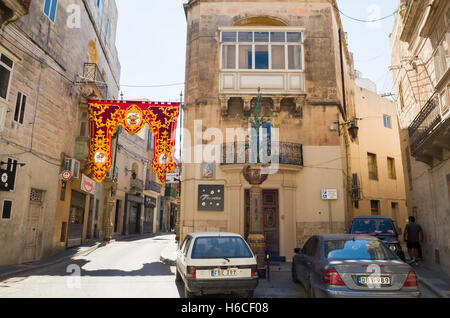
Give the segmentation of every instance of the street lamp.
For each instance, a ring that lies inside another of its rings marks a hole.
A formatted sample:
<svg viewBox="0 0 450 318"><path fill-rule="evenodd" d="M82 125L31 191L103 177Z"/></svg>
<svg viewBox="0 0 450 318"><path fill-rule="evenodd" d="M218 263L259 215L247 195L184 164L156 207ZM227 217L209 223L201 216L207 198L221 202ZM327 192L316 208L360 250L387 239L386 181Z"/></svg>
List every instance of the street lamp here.
<svg viewBox="0 0 450 318"><path fill-rule="evenodd" d="M350 126L348 129L348 131L352 139L354 140L358 138L359 128L356 124L357 119L358 120L362 120L359 118L355 118L354 120L341 124L340 121L335 122L333 123L338 125L338 128L339 136L341 136L342 128L346 126Z"/></svg>

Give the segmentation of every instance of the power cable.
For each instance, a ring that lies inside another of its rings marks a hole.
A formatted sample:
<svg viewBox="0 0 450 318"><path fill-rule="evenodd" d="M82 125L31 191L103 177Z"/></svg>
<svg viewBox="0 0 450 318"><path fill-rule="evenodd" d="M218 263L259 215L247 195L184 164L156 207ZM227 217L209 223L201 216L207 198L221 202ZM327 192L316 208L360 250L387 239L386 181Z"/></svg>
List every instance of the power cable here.
<svg viewBox="0 0 450 318"><path fill-rule="evenodd" d="M381 18L377 19L369 20L365 20L357 18L354 18L348 15L343 12L330 0L330 2L332 5L339 13L348 18L355 21L365 23L371 23L381 21L389 18L396 15L398 11L399 10L395 10L393 13Z"/></svg>
<svg viewBox="0 0 450 318"><path fill-rule="evenodd" d="M178 86L185 85L184 81L183 83L175 83L169 84L151 85L119 85L122 87L139 88L154 88L163 87Z"/></svg>

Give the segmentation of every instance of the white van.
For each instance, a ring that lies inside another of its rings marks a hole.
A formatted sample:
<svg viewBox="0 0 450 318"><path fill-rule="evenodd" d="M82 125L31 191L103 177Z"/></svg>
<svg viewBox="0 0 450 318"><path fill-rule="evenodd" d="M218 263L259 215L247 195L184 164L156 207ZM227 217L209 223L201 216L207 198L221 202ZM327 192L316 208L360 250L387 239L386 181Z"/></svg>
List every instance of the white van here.
<svg viewBox="0 0 450 318"><path fill-rule="evenodd" d="M253 297L253 293L258 284L257 262L250 248L241 235L232 233L194 233L187 235L180 249L178 250L176 264L176 277L177 281L183 281L185 288L185 297L189 298L195 295L214 294L232 294L237 293L244 297L249 298Z"/></svg>

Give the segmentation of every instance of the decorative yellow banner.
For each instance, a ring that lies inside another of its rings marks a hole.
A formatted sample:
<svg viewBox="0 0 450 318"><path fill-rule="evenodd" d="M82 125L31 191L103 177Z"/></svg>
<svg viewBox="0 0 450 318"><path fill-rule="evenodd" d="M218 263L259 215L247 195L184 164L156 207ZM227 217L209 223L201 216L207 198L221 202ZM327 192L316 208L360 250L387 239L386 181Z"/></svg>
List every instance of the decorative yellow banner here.
<svg viewBox="0 0 450 318"><path fill-rule="evenodd" d="M112 165L112 137L119 126L122 126L127 133L134 136L146 126L147 124L153 133L155 146L153 162L153 169L158 175L159 181L164 185L166 174L174 170L175 166L174 155L177 122L180 109L180 103L131 102L129 101L107 101L89 100L90 144L90 149L88 161L94 177L97 182L102 182Z"/></svg>

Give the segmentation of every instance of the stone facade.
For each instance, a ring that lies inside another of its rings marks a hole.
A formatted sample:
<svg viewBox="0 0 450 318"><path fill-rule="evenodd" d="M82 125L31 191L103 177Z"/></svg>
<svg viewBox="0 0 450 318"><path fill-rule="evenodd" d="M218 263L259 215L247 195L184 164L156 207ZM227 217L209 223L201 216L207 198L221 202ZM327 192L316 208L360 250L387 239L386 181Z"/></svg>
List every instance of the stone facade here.
<svg viewBox="0 0 450 318"><path fill-rule="evenodd" d="M58 1L54 22L44 12L43 1L32 1L29 7L29 13L2 28L0 32L0 52L13 62L7 98L0 99L0 157L1 161L15 160L19 163L25 163L25 167L17 167L15 189L10 192L0 192L1 210L6 200L12 202L11 217L0 219L0 239L3 247L0 252L0 265L15 264L42 258L65 248L67 241L67 223L75 200L72 194L86 199L75 204L85 206L80 211L81 240L86 240L88 234L94 235L93 230L96 225L98 235L103 225L102 207L104 203L103 187L99 184L90 196L79 189L82 173L89 174L84 164L86 157L76 155L76 142L83 128L79 120L86 109L86 97L92 97L113 99L118 97L120 70L115 43L117 11L114 1L106 1L101 15L94 0L80 1ZM80 177L64 184L60 181L59 174L63 170L64 159L77 158L80 162ZM85 63L94 63L98 69L97 79L102 78L104 83L101 88L87 78ZM16 116L16 101L26 95L23 111L23 118ZM11 164L7 167L12 169L15 165ZM96 200L99 208L95 211Z"/></svg>
<svg viewBox="0 0 450 318"><path fill-rule="evenodd" d="M423 248L425 261L430 264L437 265L448 272L450 268L450 235L448 231L450 224L450 200L449 193L450 155L449 102L450 64L448 60L448 53L450 18L450 3L446 1L435 1L421 0L419 1L401 1L391 38L391 46L392 66L400 125L404 172L406 179L406 189L408 213L415 217L424 230L425 240Z"/></svg>
<svg viewBox="0 0 450 318"><path fill-rule="evenodd" d="M351 145L352 159L352 176L356 174L353 187L353 212L355 216L380 215L390 217L395 221L398 227L404 229L407 222L408 214L406 204L406 193L401 152L400 133L396 104L389 99L380 97L375 93L364 88L356 87L355 92L356 118L358 118L359 134L357 142ZM368 153L376 155L377 177L372 179L369 175ZM371 201L378 202L378 211L372 211ZM393 164L393 168L389 168L389 161ZM372 137L376 134L377 138Z"/></svg>
<svg viewBox="0 0 450 318"><path fill-rule="evenodd" d="M325 231L323 224L329 229L328 203L321 199L321 190L328 188L338 189L339 197L333 204L333 232L342 232L351 215L351 200L348 194L350 166L348 145L352 142L345 129L342 135L329 128L338 120L342 123L354 119L354 76L352 55L348 52L338 12L327 1L220 1L197 0L188 2L185 6L188 27L186 67L186 98L184 126L185 130L182 179L181 240L190 232L199 231L225 230L242 234L246 233L246 191L251 187L241 173L246 164L225 164L215 161L213 178L204 178L201 173L201 165L203 158L199 158L197 150L201 149L220 158L217 152L222 149L227 128L238 129L247 129L254 112L253 104L260 86L262 95L261 116L268 118L272 127L279 128L279 139L282 158L278 173L269 176L262 186L264 190L277 192L276 220L278 233L274 239L278 245L278 253L289 260L293 255L293 249L303 243L306 235L302 229L310 224L321 224L317 231ZM223 69L223 33L232 31L302 32L303 68L298 70L285 69L271 72L262 70ZM224 185L225 191L224 212L202 211L197 210L198 185ZM266 217L273 222L272 208L268 208ZM209 133L208 128L216 128L222 135ZM202 127L196 127L195 121L202 120Z"/></svg>

